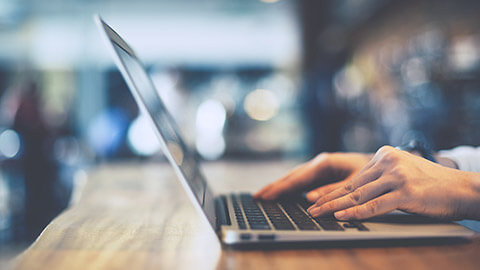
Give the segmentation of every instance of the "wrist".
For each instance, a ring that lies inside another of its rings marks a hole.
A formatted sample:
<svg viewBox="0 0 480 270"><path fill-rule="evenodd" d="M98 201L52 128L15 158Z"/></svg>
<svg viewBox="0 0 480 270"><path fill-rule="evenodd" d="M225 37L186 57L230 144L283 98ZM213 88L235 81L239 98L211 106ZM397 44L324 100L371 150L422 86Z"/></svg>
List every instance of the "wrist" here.
<svg viewBox="0 0 480 270"><path fill-rule="evenodd" d="M410 140L407 144L400 146L395 147L399 150L403 150L422 157L432 162L437 163L438 163L435 156L434 157L433 152L432 150L425 141L418 140L416 139L412 139L414 140Z"/></svg>

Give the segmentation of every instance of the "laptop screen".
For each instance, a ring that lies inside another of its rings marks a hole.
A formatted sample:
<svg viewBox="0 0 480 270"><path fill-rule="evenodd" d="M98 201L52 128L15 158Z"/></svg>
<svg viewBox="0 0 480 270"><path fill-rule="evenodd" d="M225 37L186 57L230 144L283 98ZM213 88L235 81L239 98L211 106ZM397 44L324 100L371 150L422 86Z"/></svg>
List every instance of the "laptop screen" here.
<svg viewBox="0 0 480 270"><path fill-rule="evenodd" d="M185 178L187 179L199 202L203 204L205 189L206 185L205 181L199 173L195 155L185 144L178 132L172 117L167 111L166 107L160 99L149 77L142 66L136 58L123 49L118 44L113 43L116 51L125 67L143 102L146 108L153 119L155 124L165 141L167 147L175 162L180 168Z"/></svg>

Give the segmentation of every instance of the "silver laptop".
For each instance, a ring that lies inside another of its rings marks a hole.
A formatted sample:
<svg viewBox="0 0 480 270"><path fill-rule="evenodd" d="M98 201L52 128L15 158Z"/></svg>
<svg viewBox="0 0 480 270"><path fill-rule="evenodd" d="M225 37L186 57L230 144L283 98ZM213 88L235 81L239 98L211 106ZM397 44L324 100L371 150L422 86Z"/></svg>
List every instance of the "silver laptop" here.
<svg viewBox="0 0 480 270"><path fill-rule="evenodd" d="M267 243L292 242L391 239L434 238L468 237L474 234L471 230L452 222L445 222L416 215L412 215L397 211L378 217L360 221L339 221L331 217L312 218L305 210L309 205L301 196L285 198L274 202L261 202L253 200L251 194L227 194L215 195L210 188L199 169L199 163L194 152L184 142L173 119L156 91L151 79L132 49L119 35L98 16L94 18L104 39L113 54L113 58L135 99L142 113L148 116L157 134L163 150L190 199L198 211L218 234L221 241L227 245L237 245Z"/></svg>

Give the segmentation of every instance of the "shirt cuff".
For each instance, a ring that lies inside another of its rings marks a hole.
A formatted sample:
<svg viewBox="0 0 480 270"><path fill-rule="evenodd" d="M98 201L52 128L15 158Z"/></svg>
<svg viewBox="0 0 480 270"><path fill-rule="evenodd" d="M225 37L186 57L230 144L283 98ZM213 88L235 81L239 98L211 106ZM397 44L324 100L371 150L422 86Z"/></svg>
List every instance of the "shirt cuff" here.
<svg viewBox="0 0 480 270"><path fill-rule="evenodd" d="M460 170L475 172L480 172L480 147L460 146L450 150L445 150L439 151L440 157L448 158L454 161L457 165Z"/></svg>

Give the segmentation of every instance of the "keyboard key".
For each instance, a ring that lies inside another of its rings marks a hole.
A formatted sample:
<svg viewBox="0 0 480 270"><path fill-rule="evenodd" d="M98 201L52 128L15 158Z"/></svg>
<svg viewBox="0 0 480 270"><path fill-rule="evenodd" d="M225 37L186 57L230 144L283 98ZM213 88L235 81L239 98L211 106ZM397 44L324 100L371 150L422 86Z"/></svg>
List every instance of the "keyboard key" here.
<svg viewBox="0 0 480 270"><path fill-rule="evenodd" d="M262 202L261 204L263 207L266 214L275 228L275 229L280 230L295 230L294 226L288 218L283 212L280 208L277 203L273 202Z"/></svg>
<svg viewBox="0 0 480 270"><path fill-rule="evenodd" d="M240 194L240 200L243 207L245 215L247 219L249 225L252 230L271 230L270 226L266 218L261 210L250 194Z"/></svg>
<svg viewBox="0 0 480 270"><path fill-rule="evenodd" d="M350 223L347 223L343 224L343 227L348 229L351 228L357 228L354 224Z"/></svg>
<svg viewBox="0 0 480 270"><path fill-rule="evenodd" d="M271 229L269 225L267 224L257 224L253 223L255 224L250 224L250 228L253 230L269 230Z"/></svg>
<svg viewBox="0 0 480 270"><path fill-rule="evenodd" d="M295 223L300 230L320 230L317 225L313 222L310 216L308 215L302 210L299 207L296 203L288 202L289 201L285 202L281 202L281 205L285 211Z"/></svg>
<svg viewBox="0 0 480 270"><path fill-rule="evenodd" d="M328 231L344 231L344 229L334 218L330 217L318 217L313 219L325 230Z"/></svg>
<svg viewBox="0 0 480 270"><path fill-rule="evenodd" d="M343 226L346 228L355 228L359 230L360 231L369 231L369 229L364 225L361 222L357 221L349 221L349 222L344 224Z"/></svg>

